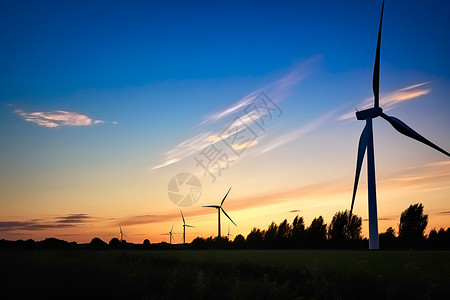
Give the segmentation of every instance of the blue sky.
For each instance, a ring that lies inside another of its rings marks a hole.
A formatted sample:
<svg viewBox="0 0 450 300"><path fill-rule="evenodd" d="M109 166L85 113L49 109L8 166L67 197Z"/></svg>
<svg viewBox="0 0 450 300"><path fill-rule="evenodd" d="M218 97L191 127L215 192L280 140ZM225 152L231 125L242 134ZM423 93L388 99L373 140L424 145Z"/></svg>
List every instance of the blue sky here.
<svg viewBox="0 0 450 300"><path fill-rule="evenodd" d="M381 1L183 1L1 1L0 8L0 127L1 138L2 218L12 220L78 213L98 216L106 204L117 220L155 211L165 213L176 208L167 205L166 184L176 172L193 169L192 157L187 156L166 168L152 169L167 162L167 154L181 143L200 134L220 130L229 119L207 124L201 123L209 116L222 112L253 92L264 90L278 102L283 112L248 155L233 166L218 184L210 187L206 195L218 194L237 181L242 182L242 198L257 193L258 185L248 178L256 175L266 191L292 188L308 184L322 184L327 180L348 181L349 194L351 190L357 140L364 125L341 117L371 97L372 74ZM381 94L392 99L392 113L444 148L449 149L450 67L449 53L450 5L444 1L386 1L381 52ZM436 163L446 159L432 150L401 138L380 120L376 120L375 139L381 177L422 164ZM62 118L60 111L64 111L69 120L46 124L57 128L44 127L45 116ZM268 221L258 213L246 222L264 227ZM407 88L408 95L407 101L397 101L402 89ZM102 225L104 235L113 234L112 226ZM283 87L279 81L287 78L296 84ZM329 207L331 215L339 207L348 208L340 203ZM440 201L436 211L448 209ZM311 206L310 216L321 214ZM270 153L262 150L280 144ZM131 200L125 196L131 190L135 194ZM396 149L389 148L394 140L397 144ZM406 148L413 154L401 154ZM361 207L359 213L363 215L366 209ZM239 191L233 190L239 200Z"/></svg>

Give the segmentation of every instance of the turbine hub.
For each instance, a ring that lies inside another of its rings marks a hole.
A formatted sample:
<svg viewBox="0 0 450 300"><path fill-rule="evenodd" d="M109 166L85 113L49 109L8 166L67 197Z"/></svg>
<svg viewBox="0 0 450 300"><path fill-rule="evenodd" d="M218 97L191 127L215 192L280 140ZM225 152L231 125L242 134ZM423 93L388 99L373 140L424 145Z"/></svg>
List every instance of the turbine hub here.
<svg viewBox="0 0 450 300"><path fill-rule="evenodd" d="M374 107L372 108L371 108L359 111L356 112L356 116L358 120L364 120L370 117L372 119L377 117L381 115L383 111L381 107Z"/></svg>

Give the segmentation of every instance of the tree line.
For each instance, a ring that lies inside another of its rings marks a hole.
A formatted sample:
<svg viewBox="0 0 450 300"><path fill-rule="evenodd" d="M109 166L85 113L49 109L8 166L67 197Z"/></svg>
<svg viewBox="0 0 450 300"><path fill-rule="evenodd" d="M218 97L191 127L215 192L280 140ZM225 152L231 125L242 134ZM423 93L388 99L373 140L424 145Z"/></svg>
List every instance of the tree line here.
<svg viewBox="0 0 450 300"><path fill-rule="evenodd" d="M273 222L264 230L254 227L246 238L242 235L237 235L232 242L226 237L214 238L210 237L206 239L198 237L191 242L192 248L212 248L217 247L221 248L254 249L300 249L304 248L315 249L368 249L368 238L362 238L362 218L356 215L350 216L349 210L336 212L330 223L326 224L322 216L313 219L310 225L306 227L303 217L297 215L290 224L287 219L278 224ZM424 206L420 203L411 205L401 214L397 232L392 226L379 235L380 249L403 249L407 248L432 249L450 249L450 228L432 229L429 234L425 236L425 230L428 224L428 215L424 214Z"/></svg>
<svg viewBox="0 0 450 300"><path fill-rule="evenodd" d="M349 210L336 212L330 223L326 224L322 216L313 219L310 225L306 226L303 217L297 215L290 224L287 219L278 224L272 222L265 231L255 227L246 237L240 234L231 241L227 236L221 237L195 238L190 244L182 245L174 245L163 243L153 244L146 238L142 244L129 243L114 237L107 243L97 237L93 238L89 244L79 244L54 238L48 238L42 241L35 241L31 239L25 241L21 240L15 241L0 240L0 249L16 248L25 249L90 249L94 250L121 249L147 250L152 249L183 249L187 248L196 249L221 248L226 249L368 249L368 238L362 238L362 218L356 215L349 216ZM403 249L407 248L428 249L450 249L450 228L433 229L425 236L425 230L428 224L428 215L424 214L423 204L419 203L410 206L401 213L397 232L392 226L379 235L380 249Z"/></svg>

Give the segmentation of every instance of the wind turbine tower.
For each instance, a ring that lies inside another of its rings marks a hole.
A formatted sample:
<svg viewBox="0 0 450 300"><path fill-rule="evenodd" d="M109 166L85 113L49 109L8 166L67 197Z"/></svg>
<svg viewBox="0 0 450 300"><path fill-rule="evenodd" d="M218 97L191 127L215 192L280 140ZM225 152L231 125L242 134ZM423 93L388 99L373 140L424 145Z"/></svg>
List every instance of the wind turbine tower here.
<svg viewBox="0 0 450 300"><path fill-rule="evenodd" d="M222 207L223 204L229 193L231 189L231 186L221 202L221 204L220 205L216 205L202 206L205 207L209 207L217 209L218 213L218 237L221 237L221 226L220 222L221 210L229 220L236 226L237 226L234 222L228 215Z"/></svg>
<svg viewBox="0 0 450 300"><path fill-rule="evenodd" d="M169 232L170 244L172 244L172 235L173 227L174 227L172 224L172 227L170 231Z"/></svg>
<svg viewBox="0 0 450 300"><path fill-rule="evenodd" d="M182 211L180 210L183 222L183 244L185 244L185 229L186 227L190 227L194 228L196 226L189 225L185 223L185 221Z"/></svg>
<svg viewBox="0 0 450 300"><path fill-rule="evenodd" d="M127 236L123 233L121 226L122 225L119 225L120 229L120 241L123 242L123 236Z"/></svg>

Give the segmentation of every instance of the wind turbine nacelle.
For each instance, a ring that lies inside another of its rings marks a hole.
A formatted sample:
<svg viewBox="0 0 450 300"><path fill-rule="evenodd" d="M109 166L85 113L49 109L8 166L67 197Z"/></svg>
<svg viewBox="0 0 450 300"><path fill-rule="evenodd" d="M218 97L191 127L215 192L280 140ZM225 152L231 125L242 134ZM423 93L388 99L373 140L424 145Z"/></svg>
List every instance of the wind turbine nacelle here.
<svg viewBox="0 0 450 300"><path fill-rule="evenodd" d="M370 117L370 118L374 118L379 116L381 115L383 111L381 107L374 107L372 108L359 111L356 112L356 116L358 120L364 120Z"/></svg>

